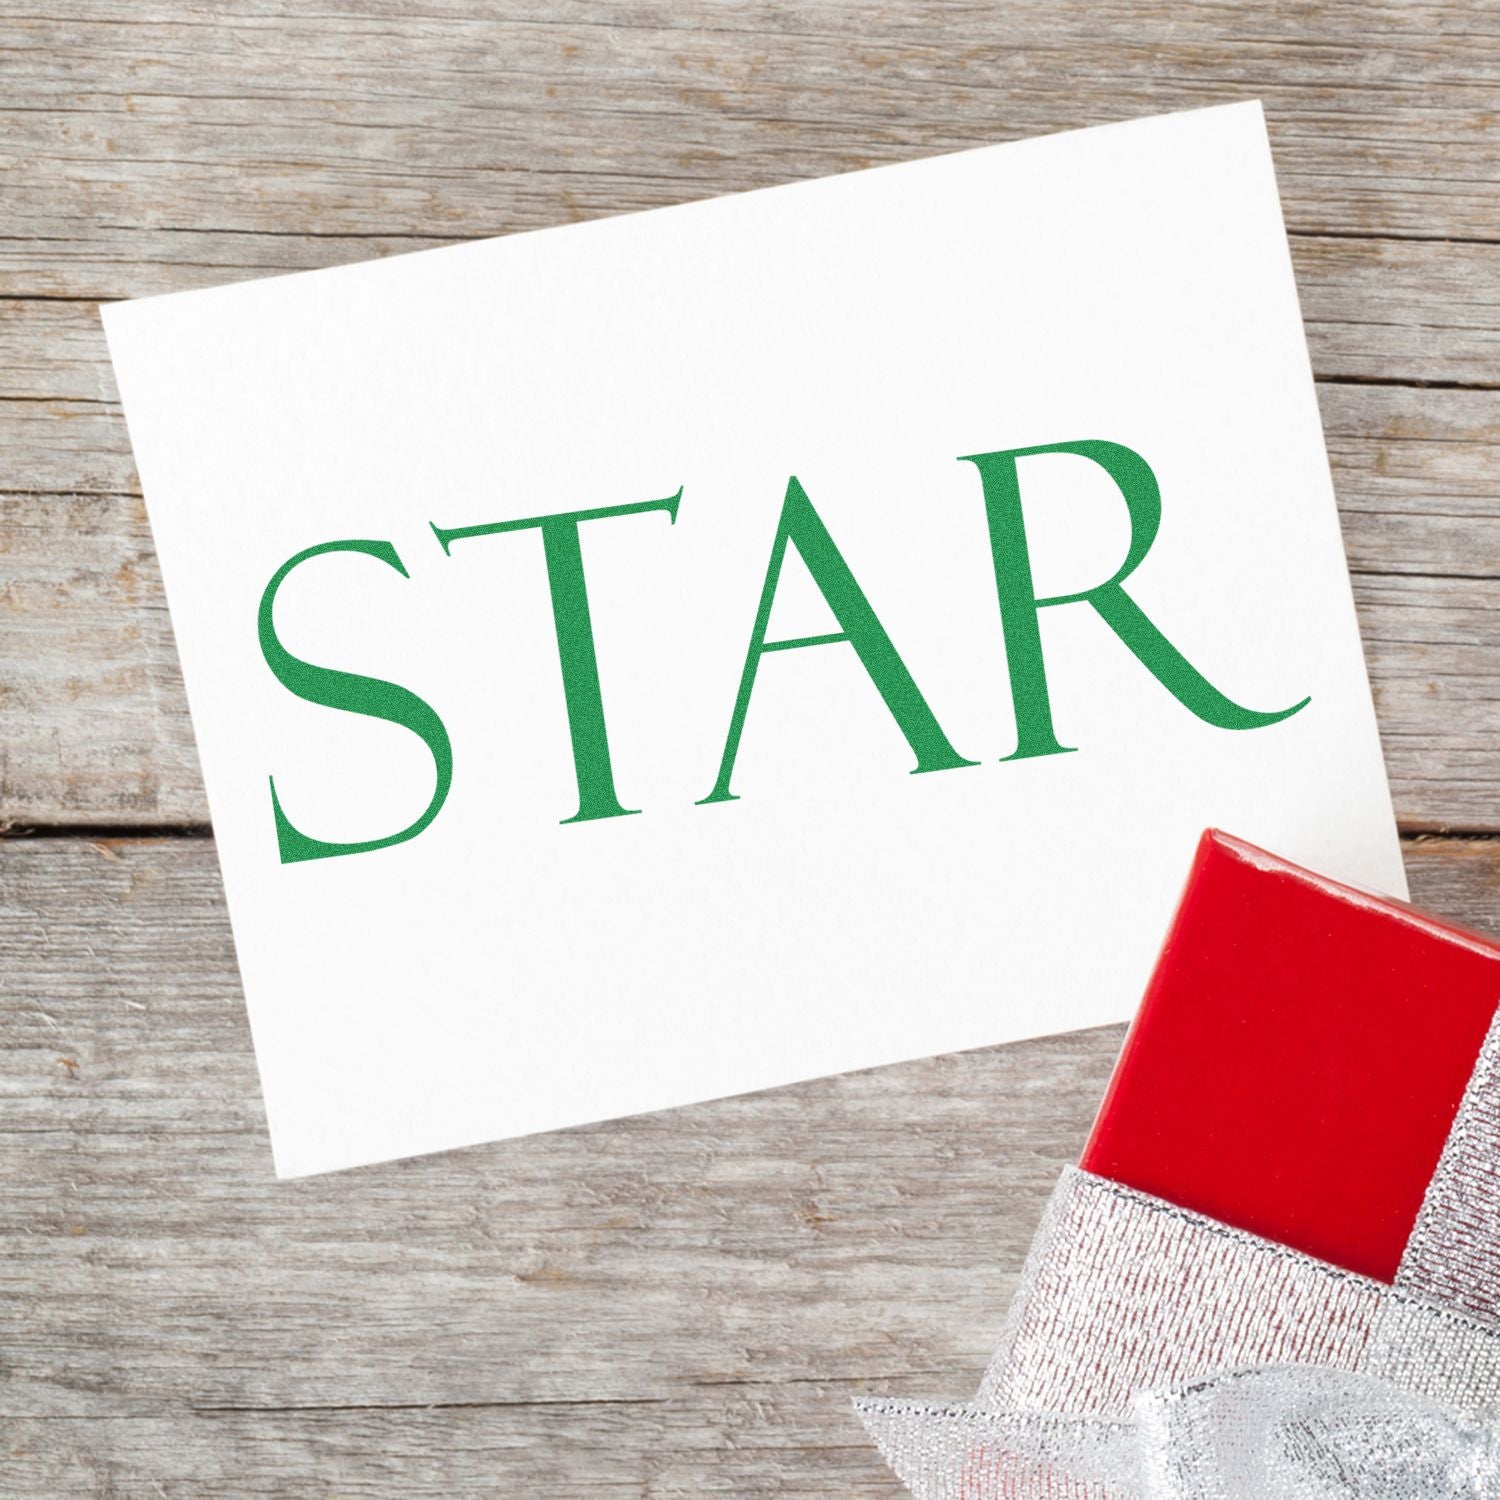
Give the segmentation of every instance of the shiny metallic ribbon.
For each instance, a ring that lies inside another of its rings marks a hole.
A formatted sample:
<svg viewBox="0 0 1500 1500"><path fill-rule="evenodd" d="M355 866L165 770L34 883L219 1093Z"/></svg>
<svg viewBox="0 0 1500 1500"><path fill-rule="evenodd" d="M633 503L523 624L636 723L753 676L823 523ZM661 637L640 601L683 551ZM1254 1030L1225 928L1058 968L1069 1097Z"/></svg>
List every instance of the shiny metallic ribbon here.
<svg viewBox="0 0 1500 1500"><path fill-rule="evenodd" d="M1493 1426L1365 1376L1301 1365L1232 1372L1180 1391L1139 1394L1130 1421L992 1414L977 1408L953 1408L940 1415L954 1449L964 1451L966 1462L916 1493L937 1497L1049 1494L1126 1496L1138 1500L1500 1500L1500 1435ZM884 1415L900 1423L900 1403L870 1403L864 1415L879 1436Z"/></svg>
<svg viewBox="0 0 1500 1500"><path fill-rule="evenodd" d="M1378 1283L1098 1177L1071 1168L1060 1179L1033 1244L995 1354L973 1405L941 1408L886 1401L858 1402L860 1415L892 1467L919 1500L1315 1500L1425 1500L1429 1496L1500 1497L1486 1412L1500 1406L1500 1027L1488 1035L1393 1286Z"/></svg>

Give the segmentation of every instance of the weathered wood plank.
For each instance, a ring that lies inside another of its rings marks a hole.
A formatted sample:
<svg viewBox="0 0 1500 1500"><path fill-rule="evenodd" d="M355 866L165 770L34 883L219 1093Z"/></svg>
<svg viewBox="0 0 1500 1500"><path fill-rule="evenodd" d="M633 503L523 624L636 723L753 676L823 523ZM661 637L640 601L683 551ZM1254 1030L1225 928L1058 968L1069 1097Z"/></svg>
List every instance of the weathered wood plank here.
<svg viewBox="0 0 1500 1500"><path fill-rule="evenodd" d="M1500 705L1495 692L1494 643L1500 630L1500 586L1493 578L1449 579L1356 577L1355 593L1384 749L1399 820L1408 831L1457 827L1494 831L1500 819L1496 793L1496 747L1500 742Z"/></svg>
<svg viewBox="0 0 1500 1500"><path fill-rule="evenodd" d="M1357 600L1399 817L1411 828L1500 828L1500 697L1493 644L1500 629L1500 393L1334 385L1320 388ZM134 495L0 496L0 800L0 821L34 825L199 823L208 819L159 576L142 504Z"/></svg>
<svg viewBox="0 0 1500 1500"><path fill-rule="evenodd" d="M1500 391L1442 390L1324 384L1317 389L1350 568L1361 573L1433 574L1448 577L1494 576L1500 569L1500 485L1495 481L1500 454Z"/></svg>
<svg viewBox="0 0 1500 1500"><path fill-rule="evenodd" d="M0 823L118 823L144 825L203 822L207 814L176 653L142 502L138 497L0 497Z"/></svg>
<svg viewBox="0 0 1500 1500"><path fill-rule="evenodd" d="M1320 378L1371 379L1398 382L1450 382L1500 386L1500 245L1372 239L1345 239L1302 234L1292 238L1291 247L1314 370Z"/></svg>
<svg viewBox="0 0 1500 1500"><path fill-rule="evenodd" d="M1291 241L1315 373L1324 378L1500 385L1500 243L1477 245L1375 238L1358 240L1302 234ZM11 401L115 402L116 395L94 299L52 300L0 296L0 423L14 420L5 410ZM212 285L288 271L315 269L414 249L413 241L321 239L269 233L243 237L239 252L218 265L170 258L174 245L151 243L150 252L164 258L120 264L99 297L103 300ZM113 444L123 456L128 451L122 427L115 425ZM104 485L108 489L129 489L128 482ZM64 443L80 452L84 443Z"/></svg>
<svg viewBox="0 0 1500 1500"><path fill-rule="evenodd" d="M1458 246L1382 240L1352 241L1313 238L1296 241L1295 253L1314 369L1324 379L1500 385L1500 246ZM0 489L71 493L134 493L139 489L96 309L90 301L0 300L0 450L6 457ZM275 263L209 269L208 275L168 263L151 267L147 291L163 280L179 289L279 269ZM1444 403L1431 392L1412 412L1407 426L1460 426L1477 405L1500 414L1500 401ZM330 253L327 241L298 241L321 252L300 262L299 269L343 261L381 248L368 242L333 242L342 253ZM1369 401L1373 419L1392 399L1335 395L1336 406L1358 413L1360 400ZM126 273L116 291L133 295L143 289ZM255 245L280 245L278 235L255 239Z"/></svg>
<svg viewBox="0 0 1500 1500"><path fill-rule="evenodd" d="M4 1424L10 1453L7 1493L11 1500L56 1500L60 1497L180 1497L184 1500L241 1500L253 1496L330 1495L342 1500L405 1500L417 1495L459 1500L606 1496L695 1499L706 1494L900 1499L907 1493L872 1455L850 1406L851 1387L835 1384L706 1389L695 1402L490 1404L434 1409L212 1414L178 1413L148 1419L17 1421ZM838 1418L809 1414L819 1401Z"/></svg>
<svg viewBox="0 0 1500 1500"><path fill-rule="evenodd" d="M1300 234L1291 241L1314 369L1321 378L1458 383L1492 387L1500 383L1500 245ZM14 291L0 300L0 425L21 419L6 409L11 401L113 402L115 398L95 302L217 285L255 277L321 268L437 246L449 241L282 234L208 234L191 240L152 232L131 237L120 258L76 300L31 299ZM101 488L129 489L134 471L120 470L128 478ZM112 444L124 455L123 434L116 427Z"/></svg>
<svg viewBox="0 0 1500 1500"><path fill-rule="evenodd" d="M1450 0L1369 5L1339 0L1287 8L1025 1L998 7L729 3L695 14L670 5L555 5L543 16L424 0L350 0L309 11L279 2L213 11L103 0L60 14L8 14L0 35L12 88L0 115L8 164L4 286L74 294L108 271L135 232L283 231L356 236L494 233L838 171L947 149L1259 94L1271 113L1289 218L1294 228L1495 241L1494 161L1500 148L1500 38L1483 9ZM157 261L194 257L187 244Z"/></svg>
<svg viewBox="0 0 1500 1500"><path fill-rule="evenodd" d="M339 1494L521 1494L570 1500L595 1488L638 1494L895 1494L851 1418L848 1399L865 1390L960 1399L975 1385L1054 1174L1079 1148L1120 1039L1116 1028L928 1060L662 1114L293 1183L274 1182L212 846L208 840L114 841L0 841L0 1098L0 1334L5 1493L217 1496L304 1493L336 1473ZM1406 846L1415 898L1458 919L1500 930L1500 842L1429 839Z"/></svg>

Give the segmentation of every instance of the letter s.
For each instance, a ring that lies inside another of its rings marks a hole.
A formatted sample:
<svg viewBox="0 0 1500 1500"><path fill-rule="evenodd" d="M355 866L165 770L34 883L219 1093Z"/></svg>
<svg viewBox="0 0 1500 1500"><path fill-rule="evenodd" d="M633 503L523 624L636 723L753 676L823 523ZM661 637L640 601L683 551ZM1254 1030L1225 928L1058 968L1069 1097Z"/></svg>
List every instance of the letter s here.
<svg viewBox="0 0 1500 1500"><path fill-rule="evenodd" d="M329 842L310 837L294 827L281 808L273 777L269 778L280 860L283 864L372 851L415 838L434 819L446 799L452 781L452 757L449 737L439 715L421 698L405 688L386 681L308 664L287 651L277 636L273 620L273 604L280 586L294 568L314 556L335 552L363 553L388 564L404 577L409 577L392 543L381 540L348 540L329 542L307 548L286 561L267 584L259 606L258 626L261 651L268 665L281 684L304 701L397 723L418 735L432 754L436 771L436 786L426 810L405 829L386 837L358 842Z"/></svg>

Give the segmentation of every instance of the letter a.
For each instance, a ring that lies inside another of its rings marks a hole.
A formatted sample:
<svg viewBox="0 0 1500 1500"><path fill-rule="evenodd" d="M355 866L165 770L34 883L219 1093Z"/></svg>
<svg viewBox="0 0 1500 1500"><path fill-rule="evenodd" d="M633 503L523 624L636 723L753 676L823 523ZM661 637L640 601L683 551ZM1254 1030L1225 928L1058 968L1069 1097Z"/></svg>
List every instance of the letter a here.
<svg viewBox="0 0 1500 1500"><path fill-rule="evenodd" d="M792 475L787 488L718 775L713 791L696 805L738 800L730 786L748 708L761 659L768 652L839 643L849 643L918 760L913 774L975 765L955 752L797 478ZM766 633L789 541L794 544L840 627L835 633L767 642Z"/></svg>

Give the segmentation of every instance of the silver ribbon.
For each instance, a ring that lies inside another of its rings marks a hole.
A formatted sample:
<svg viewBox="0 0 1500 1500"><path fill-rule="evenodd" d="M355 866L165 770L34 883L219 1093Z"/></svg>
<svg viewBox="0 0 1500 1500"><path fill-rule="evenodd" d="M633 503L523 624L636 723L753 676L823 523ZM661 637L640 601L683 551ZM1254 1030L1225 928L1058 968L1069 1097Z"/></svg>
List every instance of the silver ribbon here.
<svg viewBox="0 0 1500 1500"><path fill-rule="evenodd" d="M1021 1413L995 1414L973 1406L923 1412L926 1422L948 1430L948 1450L964 1458L917 1479L917 1494L951 1500L989 1496L1106 1496L1113 1500L1451 1500L1500 1500L1500 1436L1493 1425L1369 1376L1306 1365L1234 1371L1181 1390L1138 1394L1129 1419L1060 1418ZM860 1413L878 1439L919 1410L888 1402L863 1402Z"/></svg>
<svg viewBox="0 0 1500 1500"><path fill-rule="evenodd" d="M919 1500L1436 1500L1500 1500L1500 1453L1490 1414L1500 1410L1500 1024L1498 1018L1485 1043L1393 1285L1378 1283L1075 1168L1063 1172L1033 1243L994 1356L973 1405L936 1407L896 1401L857 1401L860 1415L892 1468Z"/></svg>
<svg viewBox="0 0 1500 1500"><path fill-rule="evenodd" d="M1284 1367L1233 1373L1178 1393L1143 1397L1138 1408L1144 1493L1153 1500L1226 1500L1236 1496L1299 1497L1303 1500L1500 1500L1500 1457L1494 1426L1370 1377L1312 1367Z"/></svg>

